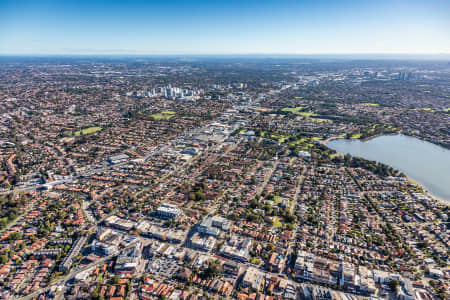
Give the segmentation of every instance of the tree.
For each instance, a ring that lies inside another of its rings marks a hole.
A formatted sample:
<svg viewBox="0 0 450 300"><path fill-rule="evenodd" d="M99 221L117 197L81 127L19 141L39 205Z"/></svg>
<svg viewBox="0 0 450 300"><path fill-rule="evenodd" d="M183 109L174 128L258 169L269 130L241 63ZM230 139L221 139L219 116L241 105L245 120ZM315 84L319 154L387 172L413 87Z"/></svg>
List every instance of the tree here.
<svg viewBox="0 0 450 300"><path fill-rule="evenodd" d="M275 245L273 243L269 242L268 244L267 242L266 250L269 252L273 252L275 249Z"/></svg>
<svg viewBox="0 0 450 300"><path fill-rule="evenodd" d="M8 256L4 254L0 256L0 263L3 264L7 262L8 262Z"/></svg>
<svg viewBox="0 0 450 300"><path fill-rule="evenodd" d="M195 199L196 201L205 200L205 196L204 194L201 190L196 192L195 193Z"/></svg>
<svg viewBox="0 0 450 300"><path fill-rule="evenodd" d="M399 281L395 279L393 279L389 282L389 286L391 290L395 292L395 290L396 292L399 286Z"/></svg>
<svg viewBox="0 0 450 300"><path fill-rule="evenodd" d="M210 278L216 277L222 274L222 266L219 261L215 260L210 260L208 266L203 273L203 277Z"/></svg>
<svg viewBox="0 0 450 300"><path fill-rule="evenodd" d="M113 280L113 284L118 284L120 281L120 277L116 275L117 276L114 276Z"/></svg>
<svg viewBox="0 0 450 300"><path fill-rule="evenodd" d="M18 232L13 232L13 233L9 235L9 240L11 241L18 240L22 238L22 234Z"/></svg>
<svg viewBox="0 0 450 300"><path fill-rule="evenodd" d="M0 221L0 229L4 229L2 228L6 227L7 223L7 219L5 218L1 218Z"/></svg>
<svg viewBox="0 0 450 300"><path fill-rule="evenodd" d="M422 241L417 243L417 247L422 248L420 249L427 248L429 247L429 242L426 240Z"/></svg>

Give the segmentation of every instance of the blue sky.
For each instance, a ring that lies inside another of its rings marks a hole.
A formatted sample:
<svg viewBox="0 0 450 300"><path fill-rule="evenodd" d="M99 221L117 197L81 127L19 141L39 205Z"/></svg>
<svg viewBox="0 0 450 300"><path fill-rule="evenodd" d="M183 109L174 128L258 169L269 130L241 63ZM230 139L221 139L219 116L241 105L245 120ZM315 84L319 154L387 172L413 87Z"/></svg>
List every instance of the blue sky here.
<svg viewBox="0 0 450 300"><path fill-rule="evenodd" d="M275 1L231 0L218 1L210 0L175 1L171 0L152 1L80 0L44 0L40 1L0 0L0 53L5 54L254 54L284 54L399 53L450 53L450 0L407 0L325 0L307 1L279 0Z"/></svg>

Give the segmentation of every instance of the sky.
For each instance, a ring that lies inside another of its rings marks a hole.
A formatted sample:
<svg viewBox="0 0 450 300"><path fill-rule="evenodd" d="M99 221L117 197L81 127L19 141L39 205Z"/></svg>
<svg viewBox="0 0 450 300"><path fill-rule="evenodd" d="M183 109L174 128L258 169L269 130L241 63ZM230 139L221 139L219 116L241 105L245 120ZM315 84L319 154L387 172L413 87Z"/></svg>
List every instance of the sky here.
<svg viewBox="0 0 450 300"><path fill-rule="evenodd" d="M176 1L172 0L129 0L125 1L109 0L47 0L35 1L13 0L0 0L0 54L240 54L450 54L450 0L296 0L225 0L221 1L207 0Z"/></svg>

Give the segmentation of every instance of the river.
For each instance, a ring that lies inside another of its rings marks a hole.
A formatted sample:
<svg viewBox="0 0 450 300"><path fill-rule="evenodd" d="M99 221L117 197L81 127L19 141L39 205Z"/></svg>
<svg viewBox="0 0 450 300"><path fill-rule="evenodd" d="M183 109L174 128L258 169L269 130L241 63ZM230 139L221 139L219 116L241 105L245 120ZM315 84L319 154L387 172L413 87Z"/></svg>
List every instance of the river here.
<svg viewBox="0 0 450 300"><path fill-rule="evenodd" d="M335 150L340 153L359 157L380 162L390 166L402 172L412 179L419 183L429 192L434 196L450 204L450 150L416 138L398 134L400 135L381 136L367 141L353 140L333 140L327 143L328 147Z"/></svg>

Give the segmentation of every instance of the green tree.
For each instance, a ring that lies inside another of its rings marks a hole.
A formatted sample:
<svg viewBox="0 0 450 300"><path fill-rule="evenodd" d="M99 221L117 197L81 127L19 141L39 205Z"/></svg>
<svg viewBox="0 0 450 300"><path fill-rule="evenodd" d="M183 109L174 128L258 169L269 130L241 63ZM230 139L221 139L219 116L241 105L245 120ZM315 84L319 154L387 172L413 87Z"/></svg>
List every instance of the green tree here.
<svg viewBox="0 0 450 300"><path fill-rule="evenodd" d="M8 256L4 254L0 256L0 264L4 264L4 263L8 262Z"/></svg>
<svg viewBox="0 0 450 300"><path fill-rule="evenodd" d="M222 274L222 266L219 261L215 260L211 260L210 262L209 260L208 266L203 273L203 277L210 278L216 277Z"/></svg>
<svg viewBox="0 0 450 300"><path fill-rule="evenodd" d="M389 282L389 286L391 290L395 292L398 289L399 285L399 281L395 279L393 279Z"/></svg>

